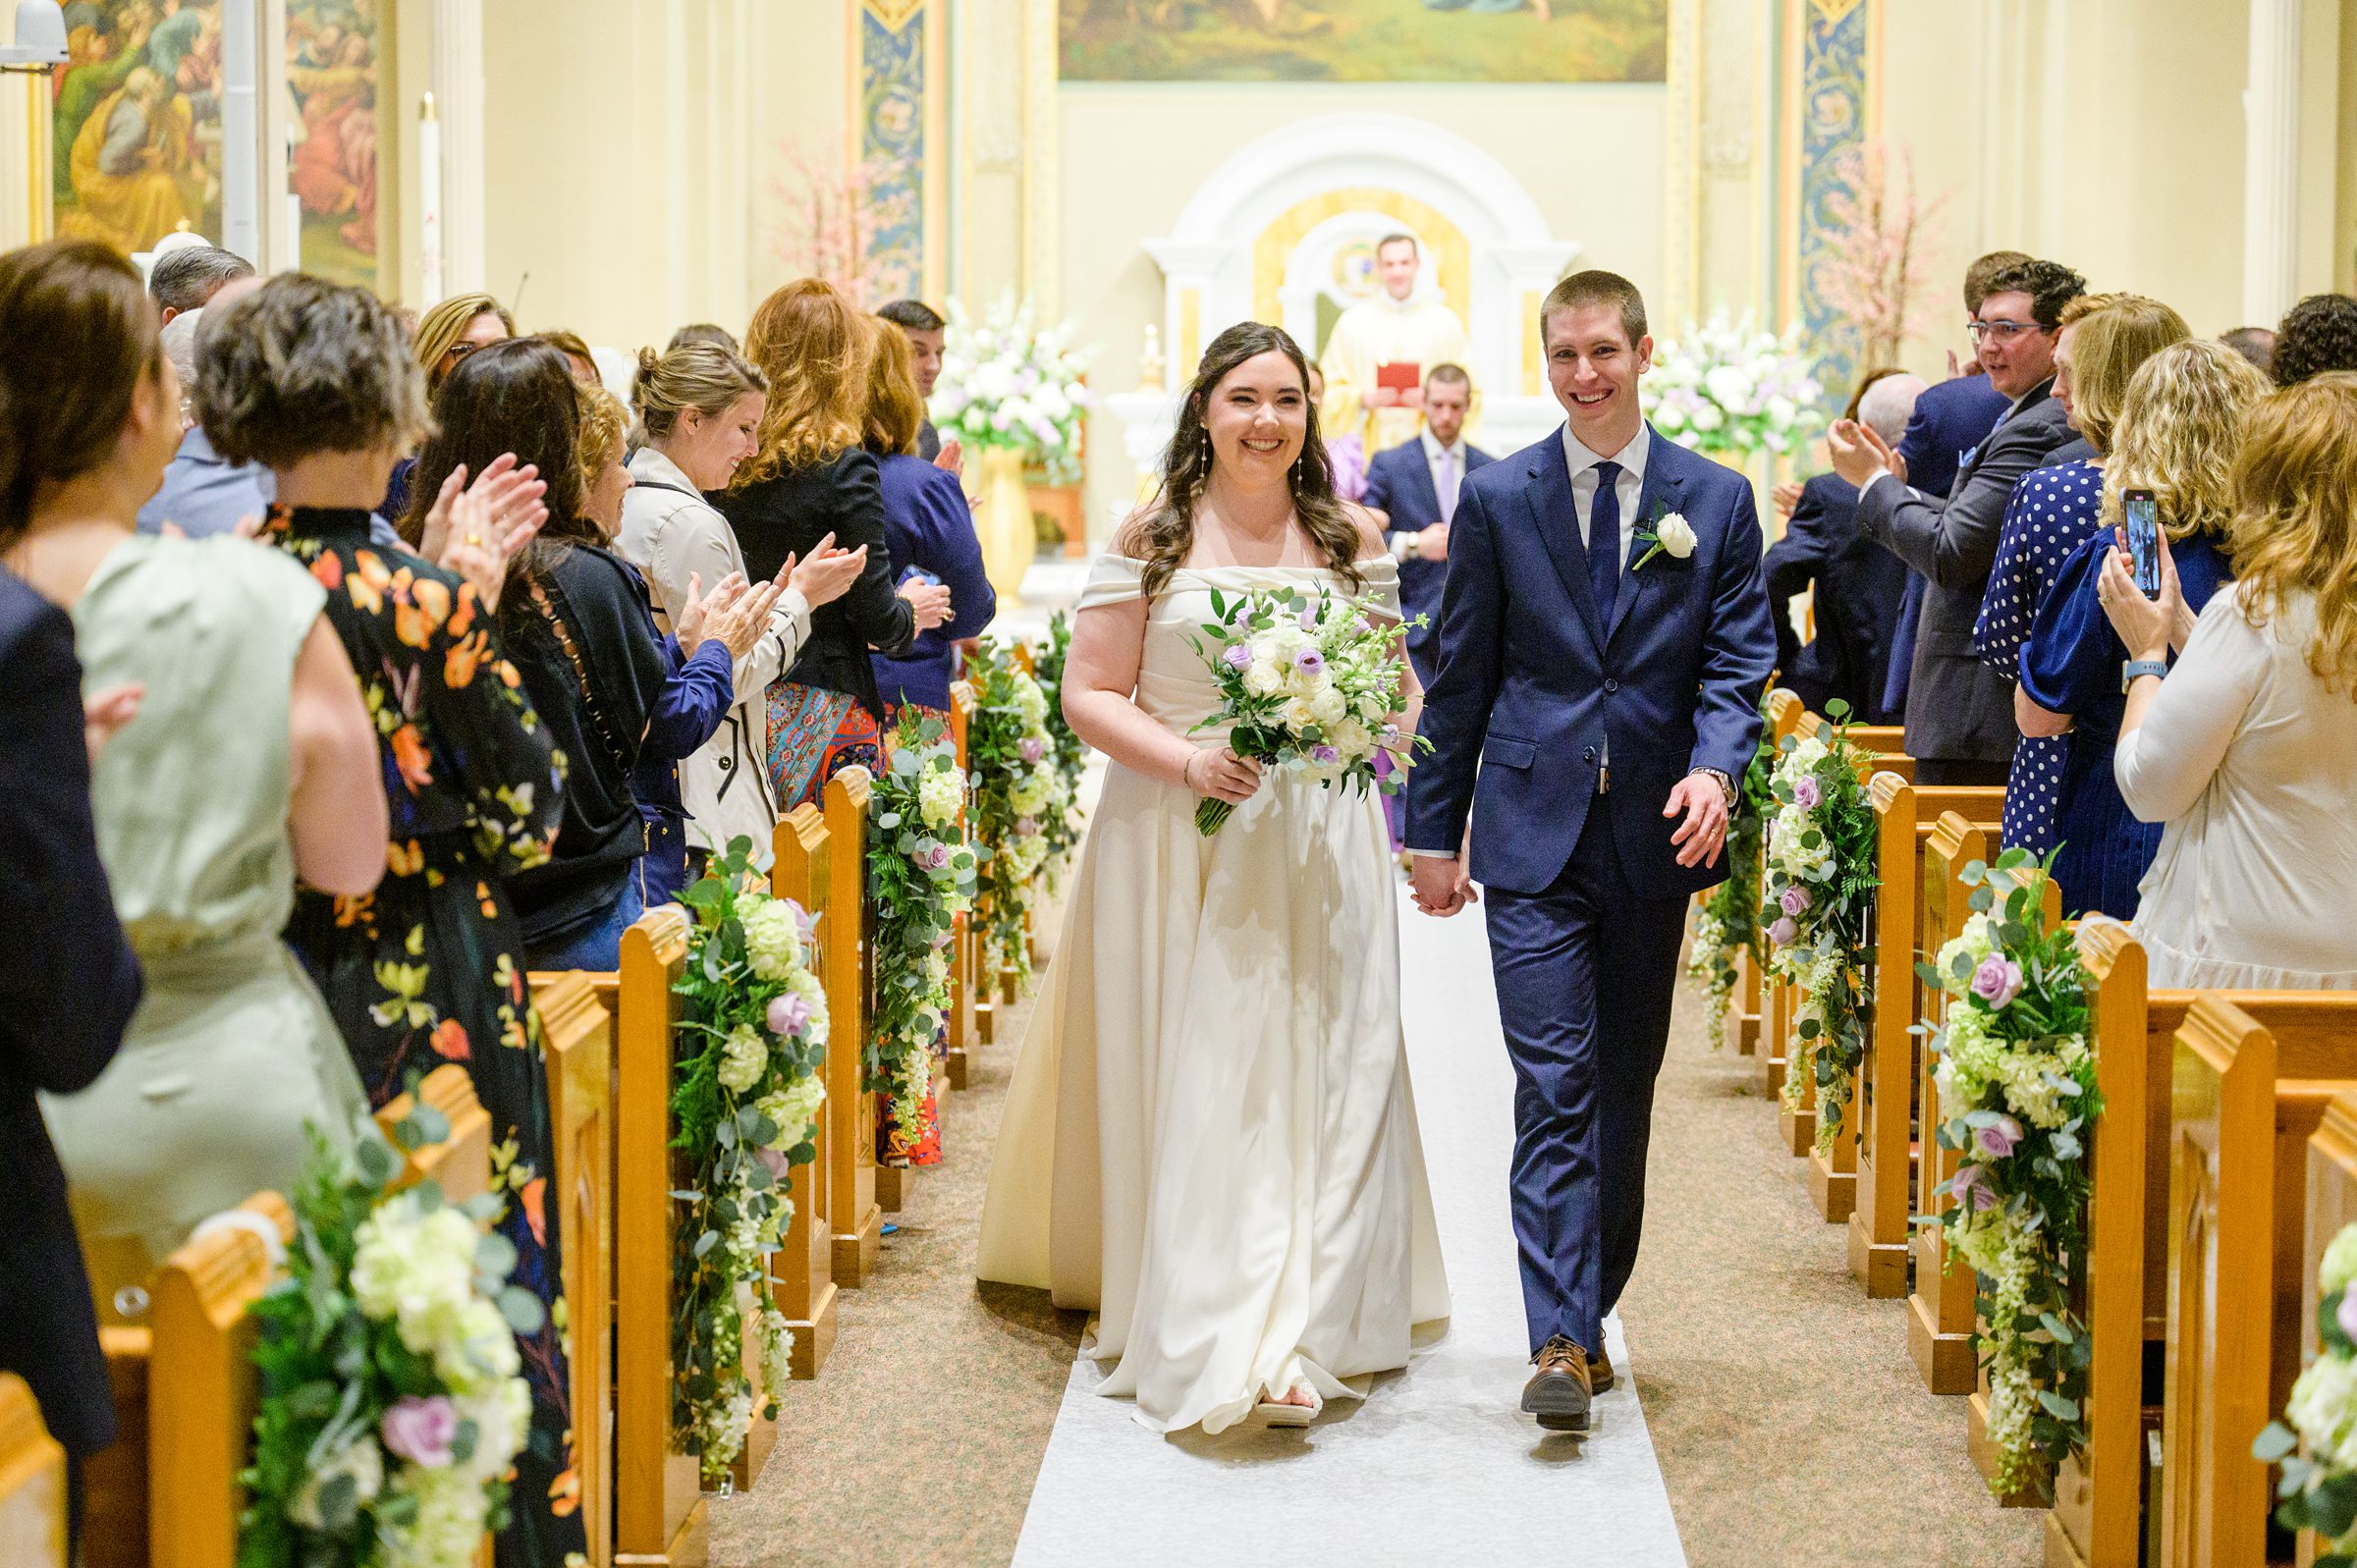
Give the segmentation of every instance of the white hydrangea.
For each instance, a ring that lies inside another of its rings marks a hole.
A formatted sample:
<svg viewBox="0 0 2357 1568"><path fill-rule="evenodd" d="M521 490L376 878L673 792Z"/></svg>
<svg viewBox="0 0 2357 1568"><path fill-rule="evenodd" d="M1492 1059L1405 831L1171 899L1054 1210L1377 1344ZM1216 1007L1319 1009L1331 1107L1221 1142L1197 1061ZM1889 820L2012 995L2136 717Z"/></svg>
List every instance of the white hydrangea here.
<svg viewBox="0 0 2357 1568"><path fill-rule="evenodd" d="M528 1439L533 1407L528 1386L521 1377L509 1376L494 1380L456 1402L462 1418L475 1423L477 1439L471 1456L460 1465L460 1471L480 1486L502 1476Z"/></svg>
<svg viewBox="0 0 2357 1568"><path fill-rule="evenodd" d="M487 1385L515 1378L521 1370L521 1360L513 1330L494 1302L473 1296L452 1316L443 1334L429 1347L418 1347L431 1352L438 1373L455 1393L471 1393Z"/></svg>
<svg viewBox="0 0 2357 1568"><path fill-rule="evenodd" d="M736 1094L743 1094L757 1085L767 1071L770 1057L770 1046L760 1031L747 1024L740 1024L733 1029L725 1041L722 1060L718 1070L718 1079L723 1087Z"/></svg>
<svg viewBox="0 0 2357 1568"><path fill-rule="evenodd" d="M1052 800L1056 783L1055 771L1043 764L1027 770L1018 776L1009 792L1009 805L1020 816L1039 816Z"/></svg>
<svg viewBox="0 0 2357 1568"><path fill-rule="evenodd" d="M2357 1279L2357 1223L2342 1228L2329 1244L2319 1266L2320 1289L2325 1296L2344 1291L2353 1279Z"/></svg>
<svg viewBox="0 0 2357 1568"><path fill-rule="evenodd" d="M790 1148L803 1140L815 1122L825 1098L824 1078L812 1072L762 1098L758 1103L759 1112L779 1128L779 1139L772 1147Z"/></svg>
<svg viewBox="0 0 2357 1568"><path fill-rule="evenodd" d="M2357 1361L2330 1352L2317 1358L2296 1380L2285 1407L2286 1418L2319 1458L2330 1454L2336 1463L2357 1466Z"/></svg>
<svg viewBox="0 0 2357 1568"><path fill-rule="evenodd" d="M801 960L800 931L793 910L784 900L749 894L743 901L740 918L750 967L757 978L767 981L784 980Z"/></svg>
<svg viewBox="0 0 2357 1568"><path fill-rule="evenodd" d="M364 1507L379 1495L385 1479L384 1456L374 1436L363 1433L351 1442L329 1454L317 1464L287 1507L287 1518L307 1529L318 1530L325 1526L320 1507L322 1494L331 1484L349 1477L355 1483L356 1502Z"/></svg>
<svg viewBox="0 0 2357 1568"><path fill-rule="evenodd" d="M446 1204L425 1212L414 1191L389 1199L356 1227L350 1286L355 1300L365 1317L394 1323L406 1347L425 1354L452 1329L456 1317L472 1298L475 1255L480 1236L475 1223L461 1211Z"/></svg>
<svg viewBox="0 0 2357 1568"><path fill-rule="evenodd" d="M1027 731L1044 735L1048 705L1044 690L1033 677L1017 670L1013 678L1013 703Z"/></svg>
<svg viewBox="0 0 2357 1568"><path fill-rule="evenodd" d="M1966 922L1962 929L1940 949L1934 965L1946 990L1952 996L1962 997L1968 994L1971 974L1999 946L1996 927L1986 913L1975 913ZM1956 975L1956 959L1966 958L1962 979Z"/></svg>
<svg viewBox="0 0 2357 1568"><path fill-rule="evenodd" d="M403 1471L402 1489L416 1500L416 1513L406 1527L386 1527L381 1534L384 1568L461 1568L471 1562L486 1526L487 1510L481 1483L453 1468L435 1471L408 1465Z"/></svg>
<svg viewBox="0 0 2357 1568"><path fill-rule="evenodd" d="M927 769L921 774L917 787L920 815L927 826L938 831L955 822L963 803L963 777L955 767Z"/></svg>

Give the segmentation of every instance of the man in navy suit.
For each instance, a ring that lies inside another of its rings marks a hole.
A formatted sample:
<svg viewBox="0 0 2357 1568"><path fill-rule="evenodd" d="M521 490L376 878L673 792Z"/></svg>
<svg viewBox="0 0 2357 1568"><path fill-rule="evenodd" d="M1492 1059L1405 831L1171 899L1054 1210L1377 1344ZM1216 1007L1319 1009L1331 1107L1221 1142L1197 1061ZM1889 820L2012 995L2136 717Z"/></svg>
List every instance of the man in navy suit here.
<svg viewBox="0 0 2357 1568"><path fill-rule="evenodd" d="M1447 573L1450 528L1465 477L1494 459L1463 441L1462 433L1470 408L1472 391L1468 374L1456 364L1441 363L1427 373L1424 389L1425 428L1416 439L1378 453L1369 464L1364 504L1389 514L1388 541L1398 562L1402 609L1411 623L1421 615L1426 624L1409 630L1406 648L1420 683L1428 688L1436 677L1442 592ZM1395 845L1404 835L1404 796L1393 793L1384 798Z"/></svg>
<svg viewBox="0 0 2357 1568"><path fill-rule="evenodd" d="M1720 863L1729 805L1760 739L1759 700L1777 653L1761 569L1762 533L1747 479L1660 438L1641 417L1637 386L1653 352L1639 291L1614 273L1588 271L1556 285L1539 315L1551 386L1568 420L1556 434L1471 476L1453 519L1438 674L1422 717L1434 749L1409 779L1408 837L1416 900L1425 913L1451 916L1487 890L1489 938L1503 1028L1517 1079L1511 1199L1534 1364L1520 1406L1553 1431L1584 1431L1592 1392L1613 1380L1602 1328L1632 1270L1638 1244L1654 1082L1664 1054L1687 899L1727 875Z"/></svg>

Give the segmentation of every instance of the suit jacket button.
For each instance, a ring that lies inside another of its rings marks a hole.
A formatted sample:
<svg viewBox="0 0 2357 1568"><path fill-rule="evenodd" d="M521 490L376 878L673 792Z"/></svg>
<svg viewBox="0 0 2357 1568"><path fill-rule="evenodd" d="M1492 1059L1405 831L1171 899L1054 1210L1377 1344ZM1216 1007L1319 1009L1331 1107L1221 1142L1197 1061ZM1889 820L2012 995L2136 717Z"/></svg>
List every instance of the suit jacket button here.
<svg viewBox="0 0 2357 1568"><path fill-rule="evenodd" d="M1582 759L1585 764L1594 765L1596 753L1593 746L1583 747Z"/></svg>
<svg viewBox="0 0 2357 1568"><path fill-rule="evenodd" d="M1608 693L1616 693L1618 688L1617 678L1607 677L1603 683L1603 689Z"/></svg>

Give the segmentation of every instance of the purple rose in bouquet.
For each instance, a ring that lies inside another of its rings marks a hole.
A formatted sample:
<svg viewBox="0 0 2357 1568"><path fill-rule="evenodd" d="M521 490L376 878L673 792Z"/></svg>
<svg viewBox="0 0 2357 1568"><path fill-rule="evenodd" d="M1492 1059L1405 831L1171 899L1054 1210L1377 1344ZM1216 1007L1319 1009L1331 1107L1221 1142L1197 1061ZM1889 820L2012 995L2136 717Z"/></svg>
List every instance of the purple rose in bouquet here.
<svg viewBox="0 0 2357 1568"><path fill-rule="evenodd" d="M947 868L951 858L951 850L945 842L933 841L920 848L917 856L918 862L927 871L939 871Z"/></svg>
<svg viewBox="0 0 2357 1568"><path fill-rule="evenodd" d="M1972 976L1970 987L1972 995L1984 1001L1991 1010L2001 1010L2018 996L2023 986L2023 974L2019 965L2000 954L1992 954L1982 961Z"/></svg>
<svg viewBox="0 0 2357 1568"><path fill-rule="evenodd" d="M446 1395L422 1398L406 1396L396 1401L381 1418L379 1435L387 1451L430 1470L451 1465L460 1423L456 1407Z"/></svg>
<svg viewBox="0 0 2357 1568"><path fill-rule="evenodd" d="M1013 826L1017 837L1026 838L1037 836L1040 830L1039 824L1035 818L1025 816L1017 819Z"/></svg>
<svg viewBox="0 0 2357 1568"><path fill-rule="evenodd" d="M1330 744L1321 743L1311 748L1310 755L1312 761L1319 766L1330 766L1340 760L1340 751Z"/></svg>
<svg viewBox="0 0 2357 1568"><path fill-rule="evenodd" d="M1045 743L1036 736L1026 736L1018 744L1018 753L1025 764L1037 764L1045 754Z"/></svg>
<svg viewBox="0 0 2357 1568"><path fill-rule="evenodd" d="M1975 1144L1982 1154L1991 1159L2004 1159L2012 1154L2024 1135L2022 1125L2010 1115L2000 1115L1996 1121L1978 1129L1975 1135Z"/></svg>
<svg viewBox="0 0 2357 1568"><path fill-rule="evenodd" d="M788 992L780 995L769 1005L764 1019L774 1036L798 1038L806 1028L812 1012L808 1004L798 994Z"/></svg>
<svg viewBox="0 0 2357 1568"><path fill-rule="evenodd" d="M1252 662L1252 653L1246 644L1238 642L1231 644L1222 655L1223 661L1232 669L1239 673L1248 669Z"/></svg>
<svg viewBox="0 0 2357 1568"><path fill-rule="evenodd" d="M1779 903L1784 914L1796 918L1811 907L1812 901L1807 890L1796 884L1787 886L1780 896Z"/></svg>
<svg viewBox="0 0 2357 1568"><path fill-rule="evenodd" d="M1985 1213L1996 1206L1999 1199L1994 1187L1990 1185L1982 1168L1975 1165L1967 1164L1959 1167L1949 1184L1952 1200L1976 1213Z"/></svg>
<svg viewBox="0 0 2357 1568"><path fill-rule="evenodd" d="M1768 932L1771 941L1780 946L1789 945L1796 940L1798 934L1796 922L1788 915L1780 918L1771 925Z"/></svg>
<svg viewBox="0 0 2357 1568"><path fill-rule="evenodd" d="M1805 810L1814 810L1822 801L1823 796L1821 784L1814 777L1805 775L1794 783L1794 802Z"/></svg>

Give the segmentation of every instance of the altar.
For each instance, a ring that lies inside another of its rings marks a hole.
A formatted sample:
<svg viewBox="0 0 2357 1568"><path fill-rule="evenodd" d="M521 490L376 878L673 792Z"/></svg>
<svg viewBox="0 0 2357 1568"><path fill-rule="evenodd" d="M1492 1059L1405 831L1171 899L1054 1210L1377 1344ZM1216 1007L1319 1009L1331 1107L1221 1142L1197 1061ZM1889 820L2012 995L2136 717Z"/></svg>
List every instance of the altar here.
<svg viewBox="0 0 2357 1568"><path fill-rule="evenodd" d="M1240 149L1199 184L1168 235L1143 242L1164 282L1158 342L1167 347L1168 374L1157 387L1149 364L1138 391L1106 396L1103 405L1120 420L1126 457L1149 479L1175 427L1178 397L1206 343L1231 324L1247 319L1282 324L1314 357L1343 310L1380 292L1373 265L1376 243L1393 232L1415 237L1425 259L1417 289L1446 302L1465 324L1479 406L1472 439L1495 454L1512 451L1543 436L1562 416L1546 387L1537 320L1538 304L1582 249L1579 242L1555 235L1529 192L1502 164L1472 141L1438 124L1396 113L1346 113L1296 121Z"/></svg>

